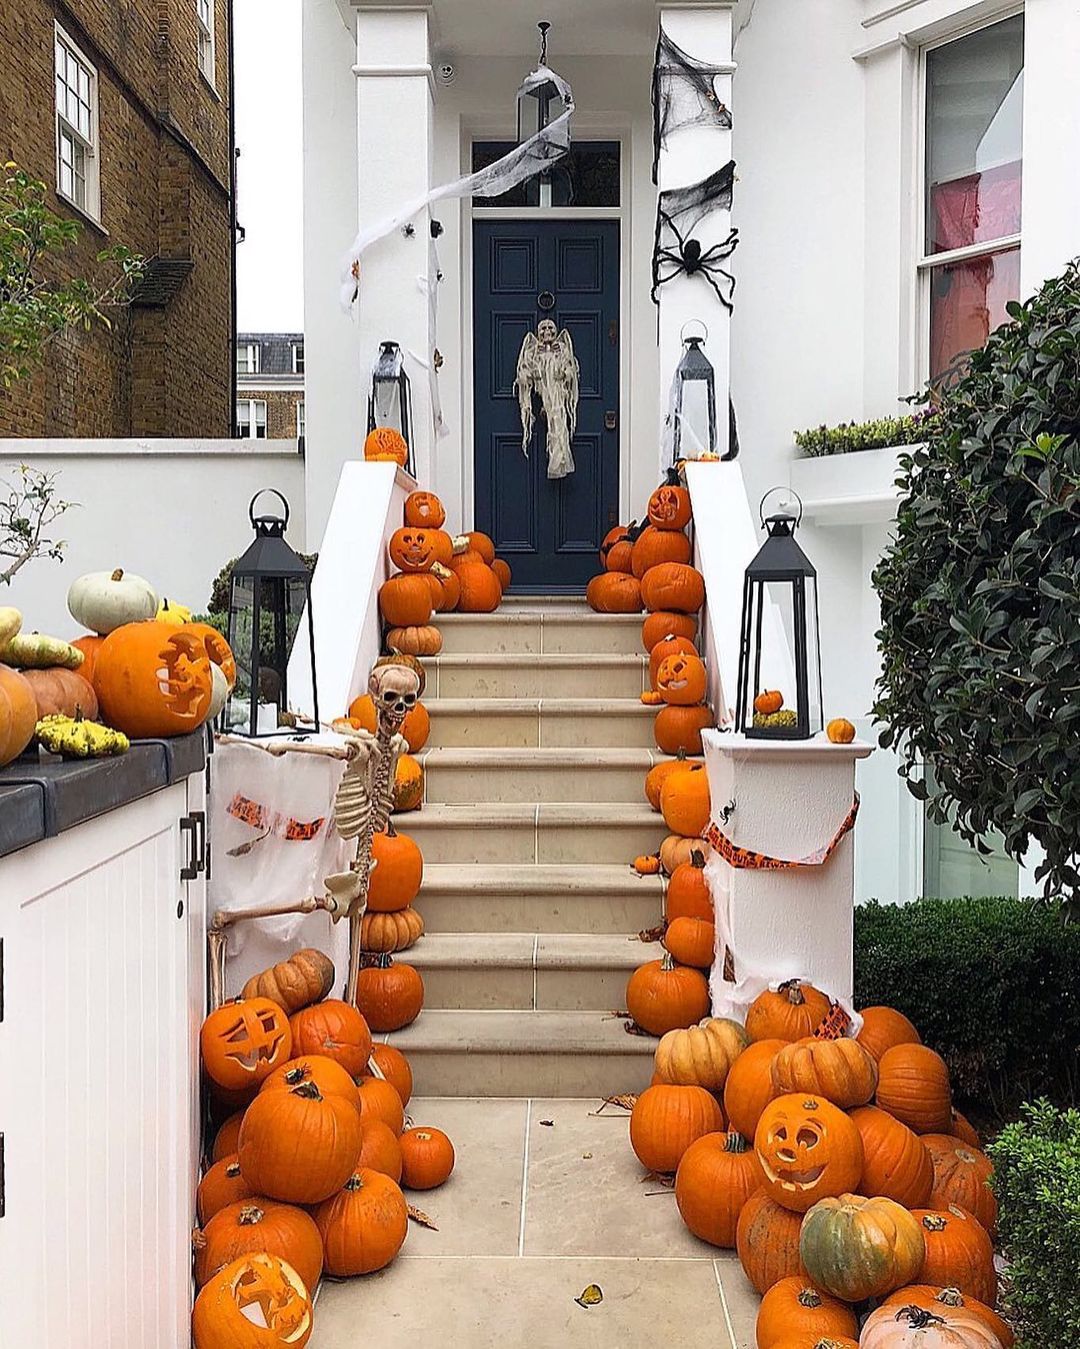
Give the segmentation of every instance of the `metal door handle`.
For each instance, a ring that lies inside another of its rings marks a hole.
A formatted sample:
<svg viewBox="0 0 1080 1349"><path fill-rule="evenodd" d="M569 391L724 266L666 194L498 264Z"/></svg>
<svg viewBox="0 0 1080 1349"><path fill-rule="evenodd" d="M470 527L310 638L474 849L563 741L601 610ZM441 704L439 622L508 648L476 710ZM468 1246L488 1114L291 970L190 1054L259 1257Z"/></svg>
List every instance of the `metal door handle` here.
<svg viewBox="0 0 1080 1349"><path fill-rule="evenodd" d="M617 411L609 410L604 413L604 426L607 431L614 431L617 427Z"/></svg>

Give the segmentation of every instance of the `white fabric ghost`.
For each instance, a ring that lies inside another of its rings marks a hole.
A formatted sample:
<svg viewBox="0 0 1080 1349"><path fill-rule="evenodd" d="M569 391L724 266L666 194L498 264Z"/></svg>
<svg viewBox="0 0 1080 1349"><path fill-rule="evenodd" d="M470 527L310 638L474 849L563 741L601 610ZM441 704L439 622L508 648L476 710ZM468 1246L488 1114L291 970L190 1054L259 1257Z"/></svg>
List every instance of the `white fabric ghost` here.
<svg viewBox="0 0 1080 1349"><path fill-rule="evenodd" d="M566 329L559 331L551 319L543 319L535 333L527 333L520 349L516 370L515 388L518 398L523 430L523 449L527 455L535 421L533 394L538 395L547 424L548 478L559 479L575 472L571 444L576 427L579 396L579 364L575 356L570 335Z"/></svg>

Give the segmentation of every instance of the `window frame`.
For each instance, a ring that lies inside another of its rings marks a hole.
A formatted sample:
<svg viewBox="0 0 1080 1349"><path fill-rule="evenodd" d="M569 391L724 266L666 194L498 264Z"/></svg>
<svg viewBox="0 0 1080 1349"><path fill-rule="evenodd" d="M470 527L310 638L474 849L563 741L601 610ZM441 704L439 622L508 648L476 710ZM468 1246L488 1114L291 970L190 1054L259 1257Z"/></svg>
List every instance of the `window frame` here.
<svg viewBox="0 0 1080 1349"><path fill-rule="evenodd" d="M216 91L216 11L215 0L194 0L197 44L196 53L197 66L203 79ZM209 23L203 20L202 7L204 2L208 10Z"/></svg>
<svg viewBox="0 0 1080 1349"><path fill-rule="evenodd" d="M237 412L236 439L268 440L268 404L265 398L248 397L237 399ZM246 434L241 431L240 411L241 407L245 407L247 414L247 430ZM262 435L257 435L258 425L258 415L255 410L261 407L262 411Z"/></svg>
<svg viewBox="0 0 1080 1349"><path fill-rule="evenodd" d="M97 68L59 23L54 21L53 80L56 194L60 199L100 226L99 91L99 77ZM87 115L89 135L85 135L61 110L56 85L59 78L56 68L57 56L60 47L85 71L88 81ZM81 149L83 156L84 201L80 202L75 194L64 190L62 184L62 147L65 134Z"/></svg>
<svg viewBox="0 0 1080 1349"><path fill-rule="evenodd" d="M295 418L297 439L302 442L306 436L306 413L305 398L299 398L295 404Z"/></svg>
<svg viewBox="0 0 1080 1349"><path fill-rule="evenodd" d="M305 358L304 343L302 342L294 342L291 344L292 358L292 370L294 374L301 375L305 374Z"/></svg>
<svg viewBox="0 0 1080 1349"><path fill-rule="evenodd" d="M236 377L251 377L261 373L261 352L259 343L247 342L242 343L238 342L236 346ZM241 350L247 352L251 361L241 368L239 359Z"/></svg>
<svg viewBox="0 0 1080 1349"><path fill-rule="evenodd" d="M917 382L921 387L929 383L931 350L931 289L934 271L941 267L962 263L974 258L988 257L1022 248L1022 230L1013 234L937 253L928 253L927 207L929 196L929 138L927 129L929 57L932 52L1025 14L1025 4L1017 3L1003 7L992 15L964 25L919 46L918 55L916 148L917 152L914 237L915 242L916 336L916 360ZM1021 147L1021 167L1024 161Z"/></svg>

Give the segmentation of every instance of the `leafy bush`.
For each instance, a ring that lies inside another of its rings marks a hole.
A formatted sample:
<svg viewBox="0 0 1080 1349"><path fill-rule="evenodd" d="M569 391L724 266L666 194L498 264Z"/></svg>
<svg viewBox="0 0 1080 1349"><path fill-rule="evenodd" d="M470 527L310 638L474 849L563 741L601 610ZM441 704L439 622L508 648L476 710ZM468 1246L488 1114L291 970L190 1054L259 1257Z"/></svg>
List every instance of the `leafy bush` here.
<svg viewBox="0 0 1080 1349"><path fill-rule="evenodd" d="M993 1184L999 1200L999 1236L1008 1264L1005 1279L1006 1308L1017 1333L1016 1349L1076 1349L1080 1344L1080 1299L1076 1288L1080 1259L1080 1111L1058 1111L1044 1100L1024 1107L1021 1120L1006 1127L988 1150L996 1168Z"/></svg>
<svg viewBox="0 0 1080 1349"><path fill-rule="evenodd" d="M857 1007L885 1004L897 1007L912 1020L926 1042L948 1061L957 1097L1001 1116L1024 1099L1044 1094L1064 1103L1077 1102L1080 1083L1080 926L1066 922L1062 905L1002 898L948 900L928 899L901 906L871 903L855 909L855 993Z"/></svg>
<svg viewBox="0 0 1080 1349"><path fill-rule="evenodd" d="M883 665L875 714L887 727L880 742L897 746L912 793L926 800L921 761L931 762L937 789L929 807L932 818L944 823L954 806L957 832L976 847L993 828L1001 832L1009 855L1020 858L1034 839L1047 853L1037 872L1049 895L1080 893L1077 822L1080 817L1080 484L1080 271L1076 262L1026 303L1007 306L1011 317L971 359L970 368L937 402L924 446L903 457L897 534L872 577L881 601Z"/></svg>
<svg viewBox="0 0 1080 1349"><path fill-rule="evenodd" d="M821 426L794 433L794 441L806 457L817 457L917 443L923 440L927 433L927 425L932 413L921 412L911 416L882 418L861 423L852 422L834 427Z"/></svg>

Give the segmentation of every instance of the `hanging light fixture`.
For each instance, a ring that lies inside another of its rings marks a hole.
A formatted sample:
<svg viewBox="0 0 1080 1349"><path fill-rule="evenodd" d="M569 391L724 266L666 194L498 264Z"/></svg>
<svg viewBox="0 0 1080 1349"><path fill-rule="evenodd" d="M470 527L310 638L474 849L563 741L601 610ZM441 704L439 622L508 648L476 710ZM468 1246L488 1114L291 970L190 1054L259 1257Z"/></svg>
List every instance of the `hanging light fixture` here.
<svg viewBox="0 0 1080 1349"><path fill-rule="evenodd" d="M708 330L704 322L692 320L682 328L683 354L676 369L671 394L669 417L673 466L683 459L693 459L715 454L718 442L714 367L703 350L703 343L708 339ZM685 335L692 323L697 323L703 330L703 335Z"/></svg>
<svg viewBox="0 0 1080 1349"><path fill-rule="evenodd" d="M380 427L387 427L398 431L408 446L408 457L405 467L407 472L414 474L412 427L412 402L410 381L405 366L403 354L398 342L385 339L381 344L373 369L368 404L368 433Z"/></svg>
<svg viewBox="0 0 1080 1349"><path fill-rule="evenodd" d="M547 63L548 34L552 25L545 20L537 24L540 34L540 54L537 70L528 76L519 88L516 101L517 115L517 144L522 145L540 132L565 111L565 103L559 86L551 76Z"/></svg>
<svg viewBox="0 0 1080 1349"><path fill-rule="evenodd" d="M741 623L741 641L737 683L736 730L750 738L807 740L823 727L817 572L793 537L802 519L802 504L796 494L797 512L787 502L767 518L764 513L765 501L780 489L772 489L760 502L759 517L768 534L760 550L745 571ZM775 605L793 660L794 690L782 688L789 672L774 668L778 654L762 650L766 607ZM786 706L788 698L793 696L793 706Z"/></svg>
<svg viewBox="0 0 1080 1349"><path fill-rule="evenodd" d="M275 489L261 489L249 503L249 516L256 538L233 568L230 586L228 638L237 666L237 678L224 714L227 729L253 737L277 732L283 715L289 711L287 679L288 660L305 609L310 653L314 724L319 725L310 570L307 564L284 539L290 512L287 500ZM257 500L268 491L279 499L284 513L254 514Z"/></svg>

